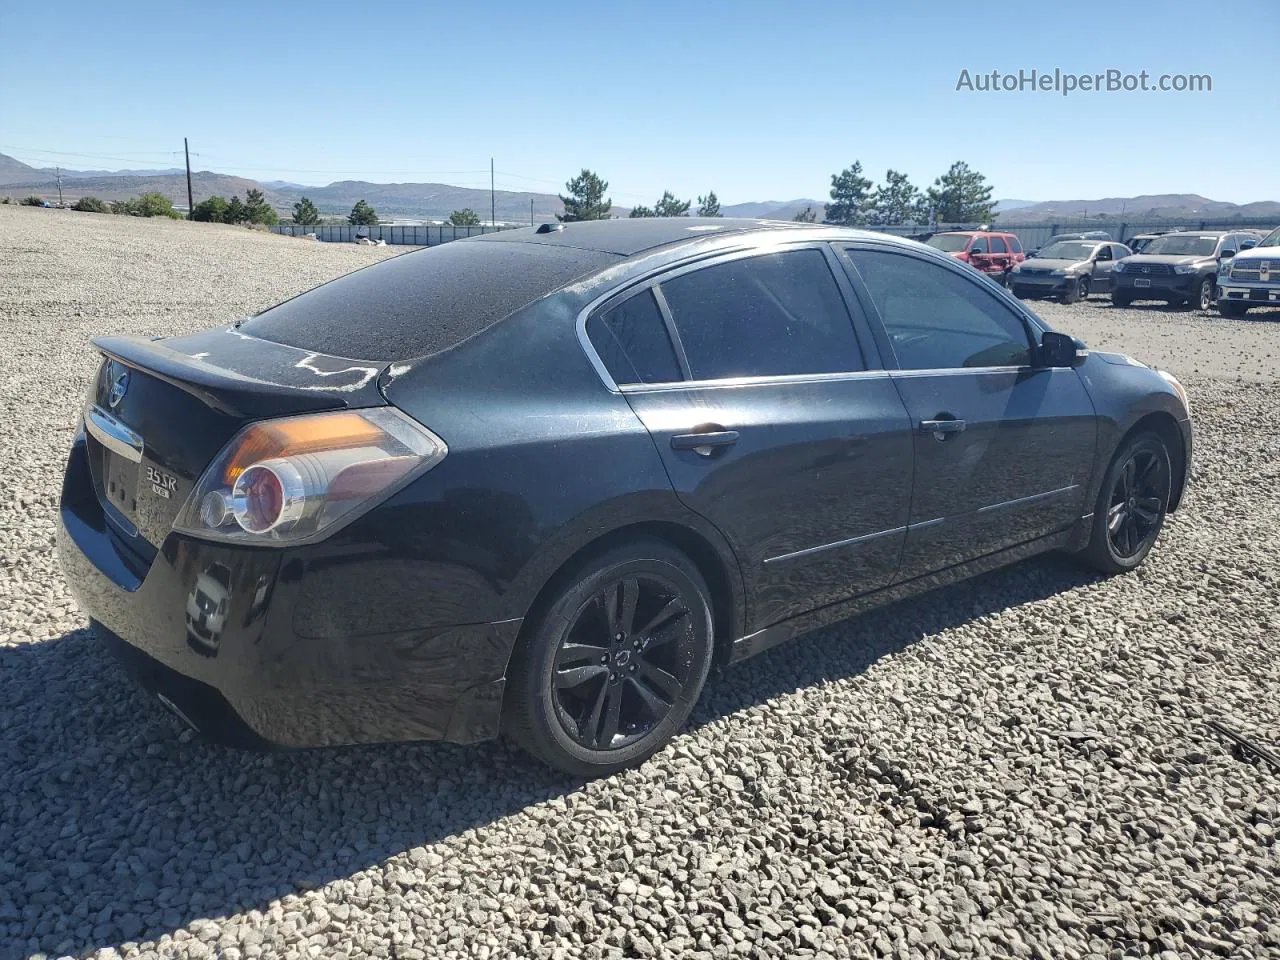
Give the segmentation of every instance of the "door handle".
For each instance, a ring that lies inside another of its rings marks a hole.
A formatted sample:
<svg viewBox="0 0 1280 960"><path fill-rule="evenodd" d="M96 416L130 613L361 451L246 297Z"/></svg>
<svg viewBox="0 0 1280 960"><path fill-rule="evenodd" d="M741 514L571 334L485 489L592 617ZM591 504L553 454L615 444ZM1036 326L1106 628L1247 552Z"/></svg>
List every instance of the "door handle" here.
<svg viewBox="0 0 1280 960"><path fill-rule="evenodd" d="M732 430L717 430L719 431L698 432L673 435L670 442L672 448L678 450L693 450L703 456L710 456L715 448L732 446L739 440L739 432Z"/></svg>
<svg viewBox="0 0 1280 960"><path fill-rule="evenodd" d="M937 440L942 441L953 435L963 432L966 427L966 421L952 418L920 420L920 427L923 432L932 433Z"/></svg>

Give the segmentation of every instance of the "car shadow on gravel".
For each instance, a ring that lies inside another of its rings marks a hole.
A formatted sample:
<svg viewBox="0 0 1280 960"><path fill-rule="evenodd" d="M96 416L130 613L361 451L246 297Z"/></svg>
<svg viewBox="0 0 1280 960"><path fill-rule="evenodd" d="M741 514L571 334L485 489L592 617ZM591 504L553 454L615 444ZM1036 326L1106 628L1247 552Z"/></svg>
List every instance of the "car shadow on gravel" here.
<svg viewBox="0 0 1280 960"><path fill-rule="evenodd" d="M0 959L33 953L88 954L102 947L159 937L200 919L265 908L271 900L375 868L394 855L445 841L435 852L449 857L448 839L580 787L498 742L471 747L434 744L256 754L208 745L188 733L134 686L86 630L47 641L0 647ZM1041 599L1094 579L1062 558L1047 557L985 575L811 634L715 675L692 720L695 728L780 695L832 679L853 677L922 637L1011 606Z"/></svg>

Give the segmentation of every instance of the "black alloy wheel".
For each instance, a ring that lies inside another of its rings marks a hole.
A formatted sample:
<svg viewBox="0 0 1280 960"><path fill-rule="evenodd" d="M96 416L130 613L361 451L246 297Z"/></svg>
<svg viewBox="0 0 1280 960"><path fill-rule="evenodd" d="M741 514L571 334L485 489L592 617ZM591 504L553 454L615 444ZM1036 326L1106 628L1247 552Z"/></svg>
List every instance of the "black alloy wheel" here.
<svg viewBox="0 0 1280 960"><path fill-rule="evenodd" d="M707 589L696 567L682 554L660 541L638 541L632 545L611 550L589 565L555 600L512 657L504 728L526 750L561 770L575 775L600 776L639 763L661 747L682 726L702 690L712 659L712 621Z"/></svg>
<svg viewBox="0 0 1280 960"><path fill-rule="evenodd" d="M1162 438L1154 432L1144 432L1126 443L1113 460L1103 484L1095 509L1092 537L1084 556L1092 565L1107 573L1127 572L1140 565L1153 546L1165 519L1172 491L1172 473L1169 452Z"/></svg>

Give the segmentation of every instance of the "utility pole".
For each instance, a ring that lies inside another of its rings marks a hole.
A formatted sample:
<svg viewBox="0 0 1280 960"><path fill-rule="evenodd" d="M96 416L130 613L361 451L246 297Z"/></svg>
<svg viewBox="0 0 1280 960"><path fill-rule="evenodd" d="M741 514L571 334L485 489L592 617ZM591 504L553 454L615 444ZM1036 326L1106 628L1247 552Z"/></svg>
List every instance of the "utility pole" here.
<svg viewBox="0 0 1280 960"><path fill-rule="evenodd" d="M491 226L496 226L496 201L494 187L494 162L491 156Z"/></svg>
<svg viewBox="0 0 1280 960"><path fill-rule="evenodd" d="M59 198L59 206L63 206L62 182L62 178L59 166L55 166L56 176L56 180Z"/></svg>
<svg viewBox="0 0 1280 960"><path fill-rule="evenodd" d="M184 136L184 152L186 163L186 174L188 198L188 220L193 220L194 208L188 140Z"/></svg>
<svg viewBox="0 0 1280 960"><path fill-rule="evenodd" d="M531 226L535 225L534 224L534 202L533 198L530 198L530 218Z"/></svg>

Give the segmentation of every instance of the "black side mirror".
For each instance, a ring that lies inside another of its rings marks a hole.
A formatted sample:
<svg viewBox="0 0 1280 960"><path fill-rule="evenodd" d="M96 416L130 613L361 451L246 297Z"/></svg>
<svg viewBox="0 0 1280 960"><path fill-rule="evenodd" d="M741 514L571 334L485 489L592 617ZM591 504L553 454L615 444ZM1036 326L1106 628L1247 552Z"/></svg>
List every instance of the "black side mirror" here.
<svg viewBox="0 0 1280 960"><path fill-rule="evenodd" d="M1247 240L1242 241L1241 246L1241 251L1251 249L1257 246L1257 240Z"/></svg>
<svg viewBox="0 0 1280 960"><path fill-rule="evenodd" d="M1038 366L1042 368L1068 368L1080 366L1088 356L1088 350L1082 342L1066 334L1054 331L1044 331L1038 351Z"/></svg>
<svg viewBox="0 0 1280 960"><path fill-rule="evenodd" d="M1231 248L1226 248L1221 252L1220 259L1230 259L1234 257L1236 253L1235 249Z"/></svg>

